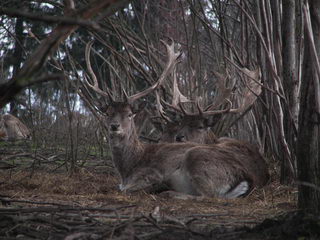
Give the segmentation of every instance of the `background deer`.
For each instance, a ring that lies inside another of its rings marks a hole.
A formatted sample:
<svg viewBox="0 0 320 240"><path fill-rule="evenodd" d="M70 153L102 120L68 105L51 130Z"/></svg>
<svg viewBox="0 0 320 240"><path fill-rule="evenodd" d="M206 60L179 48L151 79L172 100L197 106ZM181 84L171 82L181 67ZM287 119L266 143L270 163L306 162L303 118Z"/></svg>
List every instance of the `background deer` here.
<svg viewBox="0 0 320 240"><path fill-rule="evenodd" d="M0 139L12 141L17 140L26 139L30 139L31 135L30 131L27 126L22 123L18 118L10 114L5 114L0 117Z"/></svg>
<svg viewBox="0 0 320 240"><path fill-rule="evenodd" d="M124 191L149 190L155 191L162 187L187 195L193 195L212 196L230 198L237 197L247 193L253 180L253 176L248 173L245 166L234 156L234 152L225 153L226 151L223 147L214 145L210 146L193 143L172 143L146 144L140 141L137 134L134 121L134 117L137 111L133 104L139 99L157 89L171 72L175 65L180 54L174 51L174 44L166 46L168 57L167 63L157 82L145 90L132 96L125 95L125 100L121 101L115 101L110 91L102 91L98 86L97 80L92 70L89 56L92 43L87 45L86 52L86 60L88 69L93 81L93 85L88 83L88 86L100 94L107 98L109 102L104 111L106 115L106 125L108 129L110 147L112 152L113 162L120 176L121 180L120 189Z"/></svg>
<svg viewBox="0 0 320 240"><path fill-rule="evenodd" d="M259 79L259 71L251 71L244 69L242 70L249 76L247 82L247 90L242 94L243 101L239 108L231 110L230 106L223 110L208 110L214 109L222 105L224 100L230 96L231 90L225 87L225 82L226 78L219 74L215 73L219 81L219 95L214 103L202 109L198 101L197 104L197 112L192 112L188 111L183 107L182 103L187 102L193 102L182 95L174 77L173 86L173 99L171 104L164 102L168 108L165 112L159 100L159 94L157 94L157 108L162 119L161 123L154 121L157 126L161 126L161 130L163 134L161 141L193 142L197 143L212 144L223 148L226 152L225 157L229 158L229 153L233 154L237 161L241 161L242 165L246 168L246 171L250 173L253 186L260 187L264 186L269 181L269 175L267 165L263 157L256 146L245 141L225 137L219 138L213 133L212 128L221 118L225 114L233 114L237 113L240 115L245 113L253 104L261 92L261 87ZM217 154L213 151L220 151L213 148L211 151L211 157ZM208 155L206 161L209 161L210 155ZM180 115L179 119L176 115Z"/></svg>
<svg viewBox="0 0 320 240"><path fill-rule="evenodd" d="M214 102L205 107L201 107L200 98L191 101L182 94L179 89L175 77L173 81L173 94L172 103L170 104L164 101L160 101L159 93L157 91L157 108L159 117L153 117L153 123L162 134L160 141L167 141L167 139L174 139L179 142L189 141L208 144L217 143L219 138L212 129L219 123L221 119L227 115L235 115L237 120L241 118L251 107L261 93L260 70L251 71L245 68L241 70L247 75L246 89L241 96L242 102L239 107L235 109L231 109L229 99L231 95L231 88L225 87L227 78L216 72L214 74L218 80L217 83L218 87L217 91L219 95L214 98ZM225 104L229 104L227 108L223 110L214 110ZM225 140L225 137L219 139L219 141ZM188 109L184 108L185 104L187 104ZM170 133L170 137L167 136L168 132ZM165 104L165 109L161 106Z"/></svg>

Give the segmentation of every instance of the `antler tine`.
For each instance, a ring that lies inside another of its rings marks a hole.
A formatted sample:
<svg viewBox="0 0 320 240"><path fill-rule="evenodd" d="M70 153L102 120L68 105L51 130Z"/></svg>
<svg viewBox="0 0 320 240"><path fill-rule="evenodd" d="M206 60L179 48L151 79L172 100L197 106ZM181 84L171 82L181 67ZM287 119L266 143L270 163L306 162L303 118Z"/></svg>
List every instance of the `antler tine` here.
<svg viewBox="0 0 320 240"><path fill-rule="evenodd" d="M85 55L86 65L89 73L93 82L93 85L91 84L86 80L86 84L92 89L101 95L108 98L112 102L114 102L114 100L110 92L107 89L107 92L102 91L99 87L98 84L97 78L91 67L90 54L93 43L93 41L89 41L91 42L87 43L85 51Z"/></svg>
<svg viewBox="0 0 320 240"><path fill-rule="evenodd" d="M170 104L162 99L161 98L161 102L169 108L173 109L175 111L182 113L180 108L178 106L174 106L171 104Z"/></svg>
<svg viewBox="0 0 320 240"><path fill-rule="evenodd" d="M218 83L217 81L219 95L212 104L206 107L206 110L213 109L215 109L222 105L225 100L226 99L230 96L232 91L231 89L226 87L226 81L227 77L225 77L221 74L217 72L214 71L213 73L218 79Z"/></svg>
<svg viewBox="0 0 320 240"><path fill-rule="evenodd" d="M169 45L165 42L161 40L161 42L165 45L167 53L167 62L164 69L156 83L151 86L143 91L129 97L128 100L129 103L132 103L138 99L145 96L150 93L156 89L162 84L164 80L171 72L174 67L177 63L179 61L177 61L181 54L180 50L176 52L175 53L174 46L174 41L172 41L171 45Z"/></svg>
<svg viewBox="0 0 320 240"><path fill-rule="evenodd" d="M185 108L183 107L182 102L179 102L178 105L180 109L183 114L183 115L188 116L194 115L194 114L187 112Z"/></svg>
<svg viewBox="0 0 320 240"><path fill-rule="evenodd" d="M172 103L170 104L162 100L163 103L170 108L171 108L175 111L176 111L185 115L190 115L183 107L181 103L186 102L192 102L192 101L182 94L178 86L176 74L176 70L174 67L173 74L173 92Z"/></svg>
<svg viewBox="0 0 320 240"><path fill-rule="evenodd" d="M196 105L200 116L203 116L203 111L200 105L200 100L198 97Z"/></svg>
<svg viewBox="0 0 320 240"><path fill-rule="evenodd" d="M187 97L182 94L178 86L176 73L176 69L174 69L173 74L173 92L172 105L176 107L181 102L192 102Z"/></svg>
<svg viewBox="0 0 320 240"><path fill-rule="evenodd" d="M128 96L128 95L126 91L121 84L121 90L124 96L126 102L128 102L129 97Z"/></svg>
<svg viewBox="0 0 320 240"><path fill-rule="evenodd" d="M166 116L162 106L160 96L158 90L156 90L156 107L161 117L162 118L166 121L172 123L172 121Z"/></svg>
<svg viewBox="0 0 320 240"><path fill-rule="evenodd" d="M261 72L259 68L258 69L254 71L250 71L249 69L245 68L239 68L247 77L248 79L246 83L247 88L243 95L244 100L239 108L230 110L231 113L243 113L253 105L257 98L261 93L262 92L261 83Z"/></svg>
<svg viewBox="0 0 320 240"><path fill-rule="evenodd" d="M205 111L201 114L206 117L218 114L221 114L226 113L231 111L232 104L230 100L228 99L226 99L226 100L228 104L227 108L220 110L209 111Z"/></svg>

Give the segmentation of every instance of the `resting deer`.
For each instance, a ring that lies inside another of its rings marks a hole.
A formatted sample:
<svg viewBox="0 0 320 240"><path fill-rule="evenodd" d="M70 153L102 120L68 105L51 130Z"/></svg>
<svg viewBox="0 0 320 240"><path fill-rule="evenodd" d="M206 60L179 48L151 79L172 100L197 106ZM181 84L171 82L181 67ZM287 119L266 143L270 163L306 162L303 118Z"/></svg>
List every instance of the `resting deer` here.
<svg viewBox="0 0 320 240"><path fill-rule="evenodd" d="M10 114L5 114L0 117L0 139L12 141L17 140L26 139L30 139L31 135L30 131L19 119L14 116Z"/></svg>
<svg viewBox="0 0 320 240"><path fill-rule="evenodd" d="M251 71L244 69L245 73L249 75L254 81L250 80L246 83L251 87L245 91L243 95L244 100L240 107L236 109L217 110L213 111L207 109L214 109L220 106L224 100L230 95L231 90L225 87L225 79L222 75L215 73L219 80L219 90L220 94L214 104L209 105L203 110L197 101L197 112L188 112L182 105L181 98L185 102L192 102L181 94L176 83L176 79L174 77L173 86L173 100L171 104L165 103L170 109L175 111L176 114L180 115L179 119L173 117L169 118L169 114L164 111L160 102L160 97L157 93L157 108L163 121L154 123L159 127L160 124L163 135L160 140L163 142L191 142L207 144L214 144L225 149L227 153L226 158L231 151L237 159L251 172L253 185L257 187L262 187L269 181L269 175L267 165L264 159L256 146L247 142L225 137L221 138L217 138L211 128L221 117L222 114L229 113L237 113L242 114L248 110L261 92L261 87L259 84L259 71ZM216 149L212 149L212 157L215 153Z"/></svg>
<svg viewBox="0 0 320 240"><path fill-rule="evenodd" d="M99 88L97 79L92 70L90 62L90 50L92 44L88 44L86 48L86 57L87 67L93 81L93 85L87 82L88 86L100 94L107 98L109 102L104 111L106 115L106 125L108 129L109 141L114 165L118 172L121 180L120 189L129 192L143 189L153 191L163 186L167 189L189 195L212 196L226 198L233 198L246 194L249 189L253 176L247 172L246 166L239 162L233 152L227 152L223 147L202 145L197 143L171 143L147 144L140 141L136 132L134 117L137 112L133 106L136 101L157 89L171 72L177 62L179 54L174 51L174 44L170 45L166 45L168 60L162 73L154 85L141 92L131 96L126 96L124 101L115 101L110 91L104 91Z"/></svg>

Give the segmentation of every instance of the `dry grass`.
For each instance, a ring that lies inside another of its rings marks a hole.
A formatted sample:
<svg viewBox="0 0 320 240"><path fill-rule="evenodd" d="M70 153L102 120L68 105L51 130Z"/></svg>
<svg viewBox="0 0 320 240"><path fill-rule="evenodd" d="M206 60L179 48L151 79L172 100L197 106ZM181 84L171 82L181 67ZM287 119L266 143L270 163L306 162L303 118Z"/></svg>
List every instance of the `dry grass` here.
<svg viewBox="0 0 320 240"><path fill-rule="evenodd" d="M30 201L28 202L12 202L9 206L3 205L2 211L11 208L18 210L29 206L33 209L42 206L53 206L49 204L44 205L40 203L64 204L69 206L99 209L131 206L127 208L122 208L106 214L95 210L91 214L97 214L100 222L105 223L107 227L122 226L121 224L128 224L132 218L142 214L147 217L159 206L161 218L172 217L180 221L190 223L185 231L190 233L189 227L200 233L206 233L208 237L212 231L216 233L230 229L236 229L246 226L250 227L262 222L265 218L271 218L295 210L297 199L297 189L280 185L278 180L279 168L275 163L271 165L271 182L262 189L257 189L245 198L235 199L230 200L209 198L202 200L179 200L157 195L148 194L142 191L131 195L120 192L118 188L119 183L110 162L99 161L93 156L86 160L86 167L80 168L77 174L70 177L61 167L56 171L52 171L62 164L60 160L49 164L44 164L27 149L18 147L12 148L4 147L0 152L0 162L4 163L0 167L0 198L13 199L19 201ZM138 222L134 226L137 232L141 226L142 235L150 230L154 224ZM40 154L45 159L49 159L53 154L48 148ZM12 163L19 167L4 169ZM14 237L15 233L8 227L7 231ZM22 157L18 154L28 152L28 156ZM174 229L181 224L177 223L171 225ZM162 222L162 227L167 228L166 221ZM25 216L38 216L36 212ZM41 216L48 217L44 212ZM221 239L226 239L223 234ZM66 217L70 213L66 212ZM79 213L79 217L84 212ZM147 226L148 230L143 230ZM158 227L154 227L156 232ZM6 161L9 165L4 164ZM13 214L9 216L17 216Z"/></svg>
<svg viewBox="0 0 320 240"><path fill-rule="evenodd" d="M173 216L182 217L194 216L201 217L213 218L220 223L234 225L250 225L261 222L264 218L269 218L296 209L297 192L295 188L280 185L275 179L264 188L255 191L249 196L245 198L228 200L210 198L200 201L171 199L142 192L130 195L120 192L117 187L118 182L117 178L108 174L96 173L84 169L70 178L64 173L57 173L20 171L15 172L3 171L0 176L1 195L10 196L10 198L37 201L63 203L79 206L104 207L113 206L136 205L135 211L146 213L152 212L155 207L159 206L162 213Z"/></svg>
<svg viewBox="0 0 320 240"><path fill-rule="evenodd" d="M95 229L87 230L84 234L90 234L102 229L109 237L115 234L121 238L126 234L127 230L133 228L134 235L146 239L155 239L152 233L158 236L159 228L162 235L158 239L209 239L213 236L218 239L237 239L240 234L246 232L245 226L252 227L260 223L267 218L271 218L296 210L297 192L296 188L280 185L278 181L279 169L276 164L271 164L271 182L262 189L257 189L245 198L228 200L209 198L202 200L179 200L157 195L148 194L142 191L131 195L120 192L118 188L119 181L115 174L110 162L98 161L94 156L86 161L86 167L80 168L78 172L72 176L68 176L64 168L59 168L56 172L57 166L61 166L61 161L48 164L41 163L33 154L21 157L25 150L4 148L0 152L0 164L0 199L4 205L0 209L4 215L0 224L7 226L0 234L15 237L19 235L28 236L30 226L35 233L34 238L45 239L53 234L58 239L74 234L74 220L79 222L79 229L86 229L87 224L85 219L93 219L98 225L89 225ZM52 223L43 223L43 219L51 220L51 216L63 226L68 226L68 230L60 232ZM71 213L56 204L71 206L77 209L83 208ZM159 207L160 221L154 224L154 215L149 217ZM41 155L46 159L53 155L47 148ZM57 207L61 212L56 209L54 214L50 213L51 207ZM6 169L11 163L16 164L16 168ZM36 212L44 206L47 212ZM249 239L262 239L260 234ZM21 225L21 219L30 219ZM10 204L6 205L7 198L11 200ZM113 209L106 212L102 209ZM88 212L84 211L88 208L92 209ZM170 231L171 238L167 238ZM19 211L24 208L26 212ZM142 220L138 216L143 216ZM133 219L137 219L132 224ZM118 229L115 233L113 229Z"/></svg>

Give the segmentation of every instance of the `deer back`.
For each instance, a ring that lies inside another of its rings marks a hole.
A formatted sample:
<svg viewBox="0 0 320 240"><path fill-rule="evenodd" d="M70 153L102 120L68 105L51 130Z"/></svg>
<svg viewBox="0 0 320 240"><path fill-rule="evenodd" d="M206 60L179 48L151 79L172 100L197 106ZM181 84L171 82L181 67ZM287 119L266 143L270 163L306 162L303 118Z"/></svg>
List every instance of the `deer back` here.
<svg viewBox="0 0 320 240"><path fill-rule="evenodd" d="M16 117L10 114L6 114L1 116L0 127L0 129L4 139L7 139L12 141L17 140L25 139L29 139L31 138L31 134L29 128L25 125Z"/></svg>
<svg viewBox="0 0 320 240"><path fill-rule="evenodd" d="M230 138L226 138L216 145L223 148L227 151L232 153L235 158L242 163L243 166L245 166L246 170L250 175L255 186L262 187L268 183L270 176L267 164L264 158L257 147L257 146L247 142L234 139Z"/></svg>
<svg viewBox="0 0 320 240"><path fill-rule="evenodd" d="M216 145L212 146L200 146L190 149L186 155L186 159L183 163L182 172L189 176L190 180L197 192L201 195L213 197L224 197L242 182L248 182L248 189L244 192L248 192L253 185L254 177L244 163L239 159L235 157L233 152L228 150L223 147Z"/></svg>

